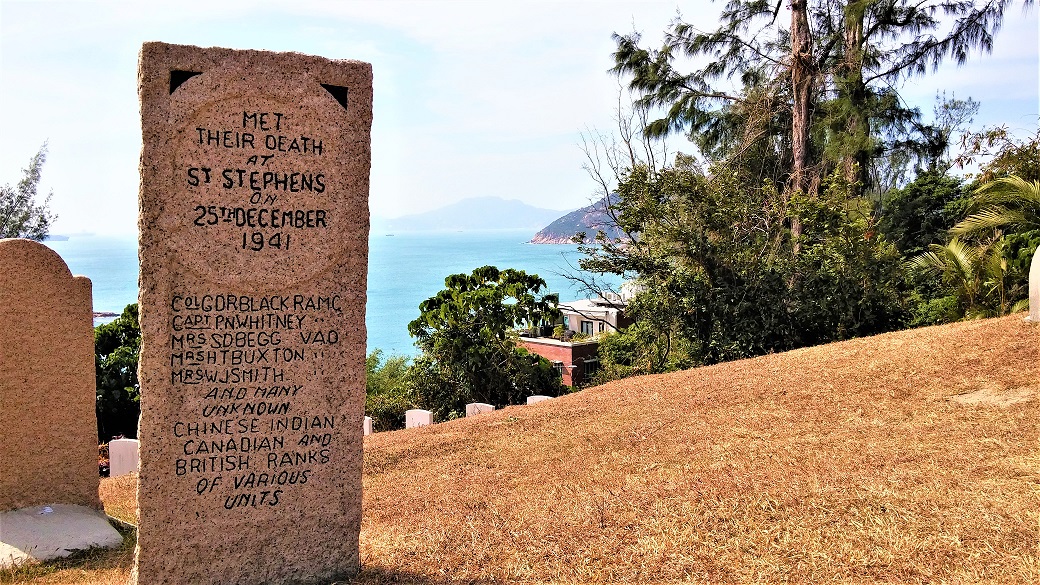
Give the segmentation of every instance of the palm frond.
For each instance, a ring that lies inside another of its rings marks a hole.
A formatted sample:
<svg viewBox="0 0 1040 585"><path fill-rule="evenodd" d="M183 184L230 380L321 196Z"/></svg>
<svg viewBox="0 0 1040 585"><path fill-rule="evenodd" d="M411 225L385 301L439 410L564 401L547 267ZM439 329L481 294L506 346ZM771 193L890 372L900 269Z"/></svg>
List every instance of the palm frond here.
<svg viewBox="0 0 1040 585"><path fill-rule="evenodd" d="M995 205L966 217L949 230L952 235L959 236L978 232L999 227L1019 225L1026 223L1025 215L1021 211L1007 208L999 205Z"/></svg>
<svg viewBox="0 0 1040 585"><path fill-rule="evenodd" d="M942 273L945 269L946 265L938 253L932 251L928 251L920 254L906 261L904 265L910 271L925 273Z"/></svg>
<svg viewBox="0 0 1040 585"><path fill-rule="evenodd" d="M988 182L976 190L972 207L978 210L956 224L949 232L954 235L963 235L1003 226L1013 226L1025 230L1040 228L1040 181L1028 181L1013 175Z"/></svg>
<svg viewBox="0 0 1040 585"><path fill-rule="evenodd" d="M1040 207L1040 181L1030 182L1014 175L990 181L976 189L974 200L977 204L1009 204L1017 207L1032 206Z"/></svg>
<svg viewBox="0 0 1040 585"><path fill-rule="evenodd" d="M971 245L955 237L944 246L933 244L929 247L942 251L947 261L947 266L954 269L957 274L962 275L965 279L970 278L977 273L977 266L981 257L986 253L984 248Z"/></svg>

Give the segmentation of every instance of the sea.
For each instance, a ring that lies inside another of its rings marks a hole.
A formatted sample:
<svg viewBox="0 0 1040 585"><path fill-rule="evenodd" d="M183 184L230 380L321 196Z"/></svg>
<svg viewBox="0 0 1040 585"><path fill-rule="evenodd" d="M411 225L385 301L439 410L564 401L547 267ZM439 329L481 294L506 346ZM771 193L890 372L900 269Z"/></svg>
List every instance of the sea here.
<svg viewBox="0 0 1040 585"><path fill-rule="evenodd" d="M415 357L417 351L407 330L407 324L419 316L419 304L444 288L444 280L449 274L466 273L485 265L517 269L536 274L546 281L550 292L558 293L562 302L586 298L590 296L567 275L578 274L578 264L581 254L575 245L527 244L533 233L529 230L487 230L482 231L443 232L373 233L370 238L370 246L366 320L368 350L381 349L385 356L396 355ZM85 275L92 280L94 312L120 313L126 305L137 302L139 268L136 236L73 235L66 241L51 240L44 243L61 255L74 275ZM109 317L95 319L95 325L113 320Z"/></svg>

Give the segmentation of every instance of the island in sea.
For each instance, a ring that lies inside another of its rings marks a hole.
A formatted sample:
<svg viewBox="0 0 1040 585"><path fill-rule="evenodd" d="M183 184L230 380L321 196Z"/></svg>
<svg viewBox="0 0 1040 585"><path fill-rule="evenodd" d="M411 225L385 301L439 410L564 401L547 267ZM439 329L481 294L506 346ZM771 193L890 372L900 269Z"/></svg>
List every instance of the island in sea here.
<svg viewBox="0 0 1040 585"><path fill-rule="evenodd" d="M529 243L538 244L572 244L580 233L585 233L581 243L589 243L594 242L598 232L603 232L609 240L625 236L617 227L610 213L609 208L610 203L616 200L616 195L609 198L604 198L587 206L562 216L535 234Z"/></svg>
<svg viewBox="0 0 1040 585"><path fill-rule="evenodd" d="M456 231L537 229L566 211L538 208L517 200L507 200L496 197L479 197L466 199L435 210L393 218L372 217L372 232L388 235L404 232L439 232Z"/></svg>

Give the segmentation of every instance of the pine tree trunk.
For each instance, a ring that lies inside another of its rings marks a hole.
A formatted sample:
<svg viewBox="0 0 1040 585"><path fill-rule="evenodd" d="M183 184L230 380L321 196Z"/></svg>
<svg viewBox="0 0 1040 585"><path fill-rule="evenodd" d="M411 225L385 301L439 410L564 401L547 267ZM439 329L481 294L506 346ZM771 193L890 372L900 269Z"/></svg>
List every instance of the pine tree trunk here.
<svg viewBox="0 0 1040 585"><path fill-rule="evenodd" d="M789 193L806 192L809 142L811 90L813 84L811 39L807 14L807 0L791 0L791 45L792 119L792 169L789 185ZM791 221L792 237L796 239L801 235L802 229L800 218L792 216ZM794 250L796 254L800 246L796 242Z"/></svg>

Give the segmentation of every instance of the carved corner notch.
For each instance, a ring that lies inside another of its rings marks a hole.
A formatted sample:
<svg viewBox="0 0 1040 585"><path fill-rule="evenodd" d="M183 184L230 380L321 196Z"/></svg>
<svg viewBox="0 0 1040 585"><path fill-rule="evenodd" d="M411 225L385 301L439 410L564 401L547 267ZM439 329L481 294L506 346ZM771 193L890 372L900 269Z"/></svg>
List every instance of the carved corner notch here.
<svg viewBox="0 0 1040 585"><path fill-rule="evenodd" d="M169 93L172 94L180 86L188 80L196 76L201 75L201 72L197 72L178 70L170 70Z"/></svg>
<svg viewBox="0 0 1040 585"><path fill-rule="evenodd" d="M346 111L348 107L348 88L346 87L327 84L320 84Z"/></svg>

